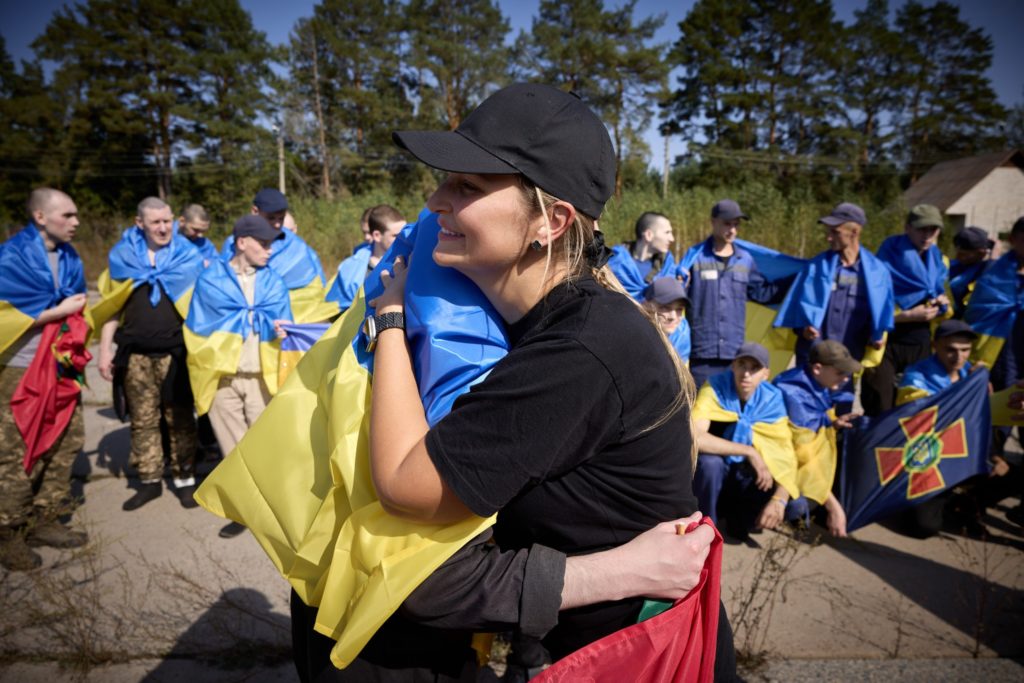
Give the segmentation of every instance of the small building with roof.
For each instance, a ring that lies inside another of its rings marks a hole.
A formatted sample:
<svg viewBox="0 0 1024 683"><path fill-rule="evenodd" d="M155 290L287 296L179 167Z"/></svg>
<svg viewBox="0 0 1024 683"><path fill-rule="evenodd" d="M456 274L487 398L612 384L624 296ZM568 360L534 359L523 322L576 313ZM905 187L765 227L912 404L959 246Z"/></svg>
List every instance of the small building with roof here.
<svg viewBox="0 0 1024 683"><path fill-rule="evenodd" d="M1024 151L1010 150L942 162L934 165L920 179L904 192L904 200L908 207L923 203L935 205L945 214L948 228L954 233L964 227L975 226L986 229L995 240L1001 232L1009 230L1018 217L1024 216Z"/></svg>

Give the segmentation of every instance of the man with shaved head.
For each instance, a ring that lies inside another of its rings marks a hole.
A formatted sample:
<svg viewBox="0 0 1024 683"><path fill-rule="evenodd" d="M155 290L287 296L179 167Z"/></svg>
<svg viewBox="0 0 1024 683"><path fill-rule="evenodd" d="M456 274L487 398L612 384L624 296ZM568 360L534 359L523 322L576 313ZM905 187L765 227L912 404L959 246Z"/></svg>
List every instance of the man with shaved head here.
<svg viewBox="0 0 1024 683"><path fill-rule="evenodd" d="M73 393L63 401L62 419L41 417L32 426L22 410L14 410L24 396L45 394L56 385L64 367L58 371L51 348L69 317L79 313L86 304L85 283L81 260L70 243L79 223L77 209L69 195L51 188L38 188L31 193L28 203L28 225L0 246L0 563L10 571L27 570L40 566L41 558L28 545L47 545L66 548L82 546L87 535L60 524L59 517L69 511L71 466L84 442L84 428L79 394Z"/></svg>

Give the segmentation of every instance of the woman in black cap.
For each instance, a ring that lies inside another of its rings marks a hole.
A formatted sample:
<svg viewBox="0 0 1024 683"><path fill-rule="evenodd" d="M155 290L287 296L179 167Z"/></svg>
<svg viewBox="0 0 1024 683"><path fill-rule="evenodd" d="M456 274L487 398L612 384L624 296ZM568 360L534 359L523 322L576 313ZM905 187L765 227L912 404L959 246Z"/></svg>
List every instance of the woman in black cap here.
<svg viewBox="0 0 1024 683"><path fill-rule="evenodd" d="M414 521L440 523L501 511L493 535L498 547L486 560L450 561L407 601L408 610L429 624L501 631L514 626L540 637L554 660L636 621L645 596L679 598L695 584L713 535L706 526L680 538L664 523L693 515L698 508L692 490L691 379L655 322L622 290L605 266L607 251L595 224L614 186L614 153L604 125L577 97L546 85L516 84L493 94L453 132L399 132L394 141L424 163L450 173L427 202L442 226L434 254L414 254L460 271L479 287L505 321L511 349L483 381L456 401L450 414L431 429L426 423L402 329L405 264L396 261L393 277L384 274L385 292L375 300L374 373L370 437L372 473L380 501L390 513ZM363 652L362 672L334 672L364 678L372 665L376 679L397 680L380 673L415 636L393 618ZM429 671L427 680L445 680L444 665L406 659L402 665ZM604 551L631 542L612 571ZM675 585L653 584L674 573ZM650 566L636 566L641 559L658 557ZM441 660L444 644L429 653Z"/></svg>

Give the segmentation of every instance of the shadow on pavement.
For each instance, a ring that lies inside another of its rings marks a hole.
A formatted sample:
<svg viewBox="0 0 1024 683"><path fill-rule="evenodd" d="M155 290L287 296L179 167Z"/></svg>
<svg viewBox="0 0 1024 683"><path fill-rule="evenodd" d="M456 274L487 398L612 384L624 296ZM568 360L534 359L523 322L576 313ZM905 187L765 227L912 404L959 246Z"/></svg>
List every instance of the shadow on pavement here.
<svg viewBox="0 0 1024 683"><path fill-rule="evenodd" d="M229 589L180 636L171 650L160 664L141 680L145 683L180 680L182 660L197 661L220 670L216 680L232 680L231 672L250 672L255 669L277 667L291 662L290 618L271 611L270 603L261 592L246 588Z"/></svg>
<svg viewBox="0 0 1024 683"><path fill-rule="evenodd" d="M959 569L869 541L829 539L825 542L842 555L879 577L905 597L956 629L994 651L1001 657L1019 657L1024 655L1024 643L1019 636L1024 630L1024 591L1008 588L998 583L1009 572L1020 571L1020 562L1007 562L1000 565L993 559L988 568L988 577L984 575L986 544L978 543L960 546L965 566L971 566L977 573Z"/></svg>

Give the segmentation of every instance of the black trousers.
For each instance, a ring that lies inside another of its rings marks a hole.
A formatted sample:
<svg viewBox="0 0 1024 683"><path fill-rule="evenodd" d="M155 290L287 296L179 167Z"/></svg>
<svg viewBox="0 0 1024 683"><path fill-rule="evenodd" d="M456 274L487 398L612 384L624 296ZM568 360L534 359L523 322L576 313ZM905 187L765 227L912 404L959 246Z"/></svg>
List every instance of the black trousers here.
<svg viewBox="0 0 1024 683"><path fill-rule="evenodd" d="M910 365L926 358L931 354L928 344L903 344L891 341L887 343L882 362L876 367L865 370L862 380L861 391L861 402L866 415L874 416L894 407L898 376Z"/></svg>

